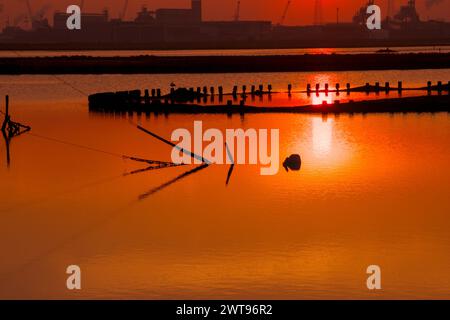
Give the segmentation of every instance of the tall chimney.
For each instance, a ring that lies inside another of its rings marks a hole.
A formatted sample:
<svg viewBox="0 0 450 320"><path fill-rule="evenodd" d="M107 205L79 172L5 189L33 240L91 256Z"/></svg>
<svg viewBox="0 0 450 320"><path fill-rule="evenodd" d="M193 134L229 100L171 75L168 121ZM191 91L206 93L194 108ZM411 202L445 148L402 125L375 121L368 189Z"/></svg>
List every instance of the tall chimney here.
<svg viewBox="0 0 450 320"><path fill-rule="evenodd" d="M200 0L192 0L192 5L191 3L193 19L196 22L201 22L202 20L202 1Z"/></svg>
<svg viewBox="0 0 450 320"><path fill-rule="evenodd" d="M323 21L322 10L322 1L320 0L315 0L315 6L314 11L315 9L314 16L314 24L317 25L322 25Z"/></svg>

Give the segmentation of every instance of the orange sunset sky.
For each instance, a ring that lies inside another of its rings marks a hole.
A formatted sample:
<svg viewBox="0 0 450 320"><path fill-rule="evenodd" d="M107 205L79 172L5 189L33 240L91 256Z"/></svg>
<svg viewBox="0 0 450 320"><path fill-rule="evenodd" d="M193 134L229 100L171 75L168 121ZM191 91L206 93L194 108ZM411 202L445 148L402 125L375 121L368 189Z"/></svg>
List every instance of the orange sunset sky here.
<svg viewBox="0 0 450 320"><path fill-rule="evenodd" d="M271 20L276 23L280 20L287 0L241 0L241 19L256 20ZM349 21L357 9L368 1L365 0L322 0L323 6L323 18L325 22L336 22L336 9L340 7L340 21ZM203 0L203 14L205 20L230 20L234 16L237 0ZM293 0L285 22L290 25L311 24L314 19L314 0ZM428 19L450 20L450 0L416 0L421 18ZM145 4L150 10L163 7L170 8L176 7L185 8L190 7L190 0L129 0L130 4L127 13L127 18L133 18L138 10ZM79 4L82 0L30 0L33 11L37 12L46 7L46 14L49 18L55 9L61 11L70 4ZM26 13L26 0L0 0L0 4L3 4L3 11L0 15L1 21L0 25L3 25L8 17L12 20L18 15ZM126 0L85 0L85 11L94 12L108 7L112 17L117 16ZM379 0L374 2L380 5L385 13L387 6L387 0ZM405 4L407 0L393 0L395 11L401 4ZM427 2L435 2L432 6L427 6Z"/></svg>

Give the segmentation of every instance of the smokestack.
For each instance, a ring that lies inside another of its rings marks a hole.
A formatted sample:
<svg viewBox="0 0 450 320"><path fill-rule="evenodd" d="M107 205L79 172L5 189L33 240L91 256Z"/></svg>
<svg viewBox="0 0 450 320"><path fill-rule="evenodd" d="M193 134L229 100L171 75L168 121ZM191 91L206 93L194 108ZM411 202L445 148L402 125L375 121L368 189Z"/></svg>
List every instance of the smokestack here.
<svg viewBox="0 0 450 320"><path fill-rule="evenodd" d="M194 20L197 22L201 22L202 20L202 1L200 0L192 0L191 5L192 12Z"/></svg>

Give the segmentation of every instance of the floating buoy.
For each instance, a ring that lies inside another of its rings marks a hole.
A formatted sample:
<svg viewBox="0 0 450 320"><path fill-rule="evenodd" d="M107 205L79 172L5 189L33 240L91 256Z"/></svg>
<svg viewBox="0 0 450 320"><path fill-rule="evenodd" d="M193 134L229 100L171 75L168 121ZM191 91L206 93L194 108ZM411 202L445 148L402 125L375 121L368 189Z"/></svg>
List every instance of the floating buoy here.
<svg viewBox="0 0 450 320"><path fill-rule="evenodd" d="M294 171L298 171L301 169L301 165L302 163L300 155L296 154L294 154L285 159L284 163L283 161L283 166L288 173L290 171L288 170Z"/></svg>

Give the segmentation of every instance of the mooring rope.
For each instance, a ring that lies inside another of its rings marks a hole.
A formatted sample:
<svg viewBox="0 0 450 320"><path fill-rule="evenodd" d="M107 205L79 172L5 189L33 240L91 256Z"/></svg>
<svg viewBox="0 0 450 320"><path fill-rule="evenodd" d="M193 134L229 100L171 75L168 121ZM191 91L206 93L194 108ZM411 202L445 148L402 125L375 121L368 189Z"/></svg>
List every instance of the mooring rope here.
<svg viewBox="0 0 450 320"><path fill-rule="evenodd" d="M90 151L99 153L104 154L118 158L140 162L145 162L150 164L167 165L173 165L175 163L162 161L145 159L135 157L108 151L103 150L89 146L79 144L71 142L66 141L59 139L38 134L30 132L28 134L35 137L46 140L78 148Z"/></svg>
<svg viewBox="0 0 450 320"><path fill-rule="evenodd" d="M49 74L49 75L67 86L71 88L75 91L87 97L89 96L87 93L80 89L75 86L67 81L61 78L54 74ZM12 52L17 56L20 58L24 58L25 57L18 52L14 50Z"/></svg>
<svg viewBox="0 0 450 320"><path fill-rule="evenodd" d="M55 75L50 75L62 83L73 89L75 91L87 97L89 96L89 95L80 89L76 87L72 84L65 80Z"/></svg>
<svg viewBox="0 0 450 320"><path fill-rule="evenodd" d="M55 138L37 134L35 133L28 133L35 137L58 143L91 151L100 153L105 154L116 157L137 162L144 162L153 165L162 165L168 167L179 166L173 162L169 162L154 160L144 159L112 152L99 149L88 146L83 145L70 142ZM87 97L89 96L88 94L71 83L60 77L53 74L49 74L54 78L75 91ZM19 57L23 57L20 53L16 51L12 51ZM0 113L6 115L4 112L0 110Z"/></svg>
<svg viewBox="0 0 450 320"><path fill-rule="evenodd" d="M122 154L107 151L83 145L70 142L50 137L41 135L34 133L30 132L29 135L46 140L52 141L58 143L67 145L95 152L106 154L111 156L118 157L122 158L124 156Z"/></svg>

